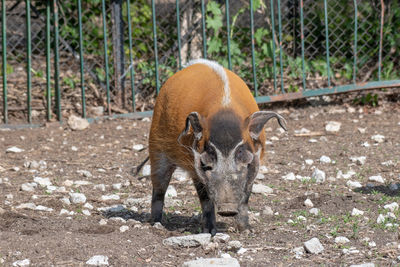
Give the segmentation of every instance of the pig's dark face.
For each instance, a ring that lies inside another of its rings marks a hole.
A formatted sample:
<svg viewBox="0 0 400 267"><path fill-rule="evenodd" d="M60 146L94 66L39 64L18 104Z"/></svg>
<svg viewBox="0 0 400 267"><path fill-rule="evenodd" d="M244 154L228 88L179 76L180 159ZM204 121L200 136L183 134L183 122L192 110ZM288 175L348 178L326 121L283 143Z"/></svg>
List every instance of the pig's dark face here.
<svg viewBox="0 0 400 267"><path fill-rule="evenodd" d="M205 144L205 150L201 153L195 152L195 169L202 182L205 184L210 198L214 201L217 213L223 216L233 216L238 213L239 205L244 202L246 198L249 194L255 177L258 171L259 165L260 150L254 154L251 150L250 146L241 139L227 154L210 141Z"/></svg>
<svg viewBox="0 0 400 267"><path fill-rule="evenodd" d="M193 112L188 115L185 128L178 140L179 143L182 136L191 136L193 141L191 148L193 153L194 167L196 173L200 180L205 186L209 197L214 203L217 209L217 213L223 216L234 216L239 212L239 208L242 203L247 203L251 190L254 179L257 174L259 167L260 156L263 145L259 139L260 134L262 131L266 122L271 118L276 117L280 125L285 129L285 120L275 112L260 111L252 114L244 120L240 119L233 110L227 109L223 109L209 118L205 118L196 112Z"/></svg>

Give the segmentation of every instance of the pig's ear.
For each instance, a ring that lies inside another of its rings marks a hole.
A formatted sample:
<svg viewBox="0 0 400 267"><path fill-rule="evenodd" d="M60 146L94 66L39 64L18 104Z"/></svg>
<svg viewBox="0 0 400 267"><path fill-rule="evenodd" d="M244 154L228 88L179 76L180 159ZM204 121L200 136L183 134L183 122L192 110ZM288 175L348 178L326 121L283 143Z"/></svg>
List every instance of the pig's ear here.
<svg viewBox="0 0 400 267"><path fill-rule="evenodd" d="M195 141L199 141L202 137L203 133L203 128L201 124L201 115L200 115L196 112L191 112L187 117L186 119L185 126L184 130L183 130L178 139L179 141L181 137L189 134L191 128L195 138Z"/></svg>
<svg viewBox="0 0 400 267"><path fill-rule="evenodd" d="M250 135L254 140L258 139L263 128L268 121L272 118L277 118L279 125L285 130L287 130L286 125L286 121L282 116L277 113L270 111L258 111L250 115L247 119L248 123L248 127Z"/></svg>

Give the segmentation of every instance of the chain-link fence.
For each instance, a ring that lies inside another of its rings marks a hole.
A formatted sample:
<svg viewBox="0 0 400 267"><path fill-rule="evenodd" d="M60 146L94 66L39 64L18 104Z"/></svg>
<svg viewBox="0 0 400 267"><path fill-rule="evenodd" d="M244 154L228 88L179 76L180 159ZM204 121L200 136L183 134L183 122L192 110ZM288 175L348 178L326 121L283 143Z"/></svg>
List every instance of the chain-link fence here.
<svg viewBox="0 0 400 267"><path fill-rule="evenodd" d="M313 89L381 79L391 80L400 78L400 6L398 1L360 1L341 0L313 1L309 0L253 1L190 0L186 1L162 0L154 2L157 42L157 47L154 43L152 2L145 0L130 1L129 12L131 23L132 51L129 47L128 24L128 1L122 0L104 1L107 37L107 44L104 48L104 37L102 13L102 1L98 0L82 1L83 53L86 103L89 109L96 106L107 107L107 76L110 84L110 110L115 113L152 110L157 90L156 73L161 84L191 58L207 57L228 67L230 54L232 69L247 82L251 90L258 83L258 95L298 92L303 89L302 79L304 75L306 89ZM78 1L58 1L60 58L60 77L55 77L52 73L51 98L54 102L54 77L60 82L62 109L64 113L81 112L82 104L80 75ZM26 117L27 58L26 1L5 0L7 55L7 86L9 116L20 118ZM43 118L46 114L46 2L51 0L30 1L31 10L32 84L32 103L33 117ZM253 5L254 23L254 50L252 50L250 1ZM304 61L302 61L301 16L304 22ZM109 74L105 69L105 47L109 60ZM51 64L54 64L54 49L51 54ZM253 57L256 69L253 74ZM131 78L130 67L135 74ZM129 63L131 54L134 64ZM206 39L206 50L204 46L204 35ZM51 32L55 31L53 22ZM228 38L230 43L228 52Z"/></svg>

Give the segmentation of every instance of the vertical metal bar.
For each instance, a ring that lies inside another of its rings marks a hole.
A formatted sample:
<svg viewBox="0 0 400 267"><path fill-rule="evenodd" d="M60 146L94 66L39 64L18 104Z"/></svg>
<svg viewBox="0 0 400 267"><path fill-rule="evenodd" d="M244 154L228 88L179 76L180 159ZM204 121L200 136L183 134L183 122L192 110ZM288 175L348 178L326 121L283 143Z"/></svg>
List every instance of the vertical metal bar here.
<svg viewBox="0 0 400 267"><path fill-rule="evenodd" d="M57 0L52 0L53 2L54 24L54 64L55 68L54 79L55 84L56 100L57 118L61 123L62 119L61 100L61 92L59 84L59 34L58 15L58 11Z"/></svg>
<svg viewBox="0 0 400 267"><path fill-rule="evenodd" d="M384 11L385 7L384 2L385 1L381 0L381 15L380 30L380 34L379 51L379 58L378 75L378 80L381 81L381 76L382 58L382 54L383 38L383 34L384 16Z"/></svg>
<svg viewBox="0 0 400 267"><path fill-rule="evenodd" d="M27 73L27 109L28 123L32 123L31 108L31 55L31 25L30 15L31 17L30 8L30 0L26 0L25 2L26 6L26 29L27 49L27 65L26 69Z"/></svg>
<svg viewBox="0 0 400 267"><path fill-rule="evenodd" d="M255 49L254 30L254 15L253 4L253 0L250 0L250 18L251 36L251 43L252 61L253 79L255 95L256 98L258 96L258 92L257 83L256 73L255 54Z"/></svg>
<svg viewBox="0 0 400 267"><path fill-rule="evenodd" d="M354 0L354 6L355 10L354 17L355 15L354 22L354 54L353 73L353 82L355 85L356 81L356 77L357 61L357 48L358 36L357 38L358 28L357 24L358 22L358 15L357 0Z"/></svg>
<svg viewBox="0 0 400 267"><path fill-rule="evenodd" d="M51 119L51 69L50 62L51 54L50 56L51 50L51 29L50 25L51 21L51 0L47 0L46 3L46 92L47 112L46 110L47 116L47 120L50 121Z"/></svg>
<svg viewBox="0 0 400 267"><path fill-rule="evenodd" d="M302 66L302 75L303 87L303 91L307 90L306 89L305 69L305 65L304 52L305 48L304 47L304 20L303 11L304 5L303 0L301 0L300 3L300 8L301 26L301 48Z"/></svg>
<svg viewBox="0 0 400 267"><path fill-rule="evenodd" d="M274 92L276 92L277 88L277 83L276 64L276 54L275 35L275 26L274 7L274 0L270 0L271 24L272 38L271 36L272 41L273 57L273 66L274 84Z"/></svg>
<svg viewBox="0 0 400 267"><path fill-rule="evenodd" d="M329 39L328 22L327 4L327 2L328 1L324 0L324 14L325 22L326 46L326 53L327 71L328 87L332 86L331 85L330 76L330 70L329 47Z"/></svg>
<svg viewBox="0 0 400 267"><path fill-rule="evenodd" d="M278 11L279 35L279 47L280 53L279 51L280 60L280 64L281 82L281 87L282 93L285 93L284 88L284 83L283 78L284 80L283 73L283 64L282 53L283 55L282 48L282 26L281 15L280 0L278 0Z"/></svg>
<svg viewBox="0 0 400 267"><path fill-rule="evenodd" d="M6 0L2 0L2 49L3 47L2 56L2 62L3 82L3 121L6 125L8 122L8 116L7 89L7 55L6 50L7 52L6 31Z"/></svg>
<svg viewBox="0 0 400 267"><path fill-rule="evenodd" d="M130 67L130 71L132 99L132 108L134 113L136 109L135 100L135 95L134 76L133 58L132 51L132 45L133 47L132 40L132 34L131 21L130 10L131 12L130 5L130 0L127 0L127 9L128 29L128 33L129 47Z"/></svg>
<svg viewBox="0 0 400 267"><path fill-rule="evenodd" d="M155 62L156 88L157 95L158 95L160 87L159 80L159 75L158 56L158 44L157 40L156 21L156 20L155 1L156 0L152 0L152 14L153 32L153 38Z"/></svg>
<svg viewBox="0 0 400 267"><path fill-rule="evenodd" d="M110 87L109 78L108 49L107 32L106 21L106 17L105 0L102 0L102 10L103 28L103 32L104 52L104 56L106 77L106 84L107 104L107 108L109 116L111 114L110 95Z"/></svg>
<svg viewBox="0 0 400 267"><path fill-rule="evenodd" d="M176 0L176 11L177 25L177 29L178 47L178 64L179 70L182 69L181 49L181 35L180 18L180 13L179 4L179 0Z"/></svg>
<svg viewBox="0 0 400 267"><path fill-rule="evenodd" d="M230 19L229 4L229 0L226 0L225 3L226 22L227 32L227 42L228 60L228 66L229 70L232 70L231 52L230 41Z"/></svg>
<svg viewBox="0 0 400 267"><path fill-rule="evenodd" d="M81 89L82 109L82 117L86 119L86 101L85 97L84 72L84 67L83 48L83 43L82 24L82 15L81 4L81 0L77 0L78 10L78 14L79 34L79 45L80 61L80 65L81 85Z"/></svg>
<svg viewBox="0 0 400 267"><path fill-rule="evenodd" d="M201 5L202 23L202 28L203 46L203 58L207 59L207 46L206 33L205 16L205 11L204 0L201 0Z"/></svg>

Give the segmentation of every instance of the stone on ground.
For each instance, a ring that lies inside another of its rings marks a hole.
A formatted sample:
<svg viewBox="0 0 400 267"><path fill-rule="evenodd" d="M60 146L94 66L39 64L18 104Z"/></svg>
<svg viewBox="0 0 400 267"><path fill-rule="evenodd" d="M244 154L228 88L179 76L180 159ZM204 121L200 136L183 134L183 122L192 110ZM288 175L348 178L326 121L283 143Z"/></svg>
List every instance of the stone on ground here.
<svg viewBox="0 0 400 267"><path fill-rule="evenodd" d="M103 255L96 255L92 257L85 263L88 265L93 265L98 266L105 265L109 265L108 261L108 257Z"/></svg>
<svg viewBox="0 0 400 267"><path fill-rule="evenodd" d="M82 204L86 202L86 196L84 194L80 193L69 193L71 202L75 204Z"/></svg>
<svg viewBox="0 0 400 267"><path fill-rule="evenodd" d="M314 178L317 183L323 183L325 181L326 177L326 176L325 172L320 170L316 168L312 174L312 176L310 177Z"/></svg>
<svg viewBox="0 0 400 267"><path fill-rule="evenodd" d="M265 185L261 184L253 184L252 191L252 193L261 194L271 194L273 193L273 189Z"/></svg>
<svg viewBox="0 0 400 267"><path fill-rule="evenodd" d="M203 259L205 258L200 258L200 259L184 262L182 266L185 267L209 267L207 266L214 267L240 267L240 265L238 261L234 258L209 258Z"/></svg>
<svg viewBox="0 0 400 267"><path fill-rule="evenodd" d="M68 123L69 127L73 130L83 130L89 127L89 123L86 119L73 115L71 115L68 120Z"/></svg>
<svg viewBox="0 0 400 267"><path fill-rule="evenodd" d="M305 242L304 243L304 247L307 252L313 254L317 254L321 253L324 249L324 248L320 242L319 239L314 237L314 238L311 239Z"/></svg>
<svg viewBox="0 0 400 267"><path fill-rule="evenodd" d="M208 244L211 240L211 234L205 233L201 233L203 234L199 234L183 236L170 237L166 239L163 240L163 244L167 246L178 247L193 247L202 246Z"/></svg>
<svg viewBox="0 0 400 267"><path fill-rule="evenodd" d="M328 132L335 132L333 133L339 132L339 131L341 127L341 123L339 122L334 121L330 121L326 123L325 130Z"/></svg>

